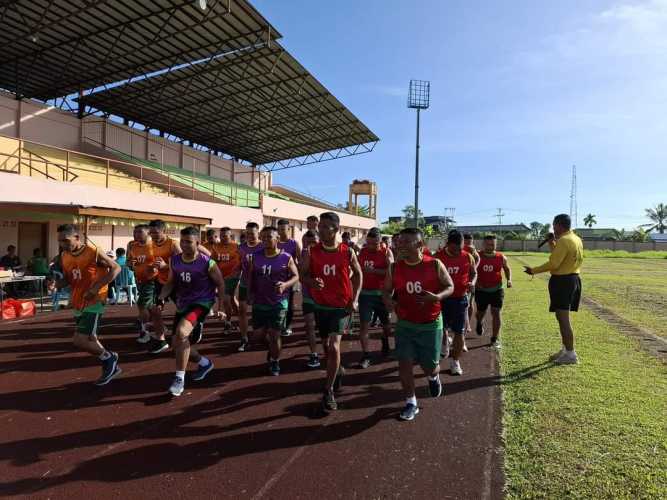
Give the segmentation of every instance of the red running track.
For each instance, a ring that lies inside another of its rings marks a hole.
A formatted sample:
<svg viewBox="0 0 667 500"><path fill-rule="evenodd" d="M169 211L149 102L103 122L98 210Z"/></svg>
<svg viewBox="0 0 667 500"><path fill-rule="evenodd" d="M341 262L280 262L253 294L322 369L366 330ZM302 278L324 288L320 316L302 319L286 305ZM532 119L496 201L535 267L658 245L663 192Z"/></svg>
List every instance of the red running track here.
<svg viewBox="0 0 667 500"><path fill-rule="evenodd" d="M461 378L442 373L446 396L437 399L427 398L426 380L420 374L417 384L421 412L413 422L400 422L397 417L403 403L396 361L379 361L366 370L356 368L360 352L356 336L344 342L343 364L348 368L336 413L323 417L319 407L324 370L307 370L307 350L301 318L297 315L294 335L286 339L280 377L267 375L265 350L236 353L237 337L223 336L219 322L212 321L206 326L201 352L213 360L217 368L201 383L190 382L181 398L167 397L175 363L169 352L156 357L141 352L132 327L134 310L124 305L108 308L101 331L105 345L119 354L123 374L102 389L90 384L99 376L100 366L93 357L73 352L70 341L73 324L70 311L45 314L26 321L0 324L0 495L39 498L242 498L246 499L415 498L501 498L503 485L500 431L500 394L495 353L488 349L488 336L468 338L469 351L462 362L465 373ZM371 345L378 355L380 341L374 340Z"/></svg>

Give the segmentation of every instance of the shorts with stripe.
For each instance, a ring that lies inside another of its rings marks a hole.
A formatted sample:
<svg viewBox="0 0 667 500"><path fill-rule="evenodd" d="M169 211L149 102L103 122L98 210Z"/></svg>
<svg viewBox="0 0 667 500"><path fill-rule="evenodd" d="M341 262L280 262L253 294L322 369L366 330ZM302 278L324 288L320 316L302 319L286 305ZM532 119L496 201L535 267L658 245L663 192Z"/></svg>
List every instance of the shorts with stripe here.
<svg viewBox="0 0 667 500"><path fill-rule="evenodd" d="M97 307L93 306L82 310L75 310L74 315L76 334L86 335L92 338L97 336L103 311L103 307Z"/></svg>

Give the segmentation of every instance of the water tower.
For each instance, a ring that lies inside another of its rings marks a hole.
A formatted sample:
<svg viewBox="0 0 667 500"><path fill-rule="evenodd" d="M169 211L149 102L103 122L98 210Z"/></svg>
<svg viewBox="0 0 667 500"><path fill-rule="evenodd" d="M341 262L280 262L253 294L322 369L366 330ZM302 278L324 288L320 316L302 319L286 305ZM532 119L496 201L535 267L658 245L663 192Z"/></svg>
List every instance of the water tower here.
<svg viewBox="0 0 667 500"><path fill-rule="evenodd" d="M357 180L355 179L349 187L349 195L348 210L361 215L366 215L371 218L375 219L377 211L377 183L367 180ZM364 196L368 196L368 200L367 211L359 206L359 195Z"/></svg>

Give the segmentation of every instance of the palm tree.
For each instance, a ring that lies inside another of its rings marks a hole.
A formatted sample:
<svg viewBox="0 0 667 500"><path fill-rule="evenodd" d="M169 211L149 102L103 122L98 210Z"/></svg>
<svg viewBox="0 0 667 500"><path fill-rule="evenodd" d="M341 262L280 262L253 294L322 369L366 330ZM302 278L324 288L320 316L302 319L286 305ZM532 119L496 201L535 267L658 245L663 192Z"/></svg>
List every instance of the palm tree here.
<svg viewBox="0 0 667 500"><path fill-rule="evenodd" d="M631 239L636 242L644 242L649 241L649 233L641 227L639 227L631 234Z"/></svg>
<svg viewBox="0 0 667 500"><path fill-rule="evenodd" d="M589 227L587 228L592 228L593 225L597 224L596 216L593 214L589 213L583 220L585 226Z"/></svg>
<svg viewBox="0 0 667 500"><path fill-rule="evenodd" d="M613 231L613 235L611 239L617 241L622 241L626 240L627 236L627 235L624 229L618 230L614 229Z"/></svg>
<svg viewBox="0 0 667 500"><path fill-rule="evenodd" d="M655 208L651 208L645 209L646 217L650 219L652 222L648 224L641 225L641 227L647 227L646 231L649 232L656 230L661 234L664 234L667 227L667 204L659 203Z"/></svg>

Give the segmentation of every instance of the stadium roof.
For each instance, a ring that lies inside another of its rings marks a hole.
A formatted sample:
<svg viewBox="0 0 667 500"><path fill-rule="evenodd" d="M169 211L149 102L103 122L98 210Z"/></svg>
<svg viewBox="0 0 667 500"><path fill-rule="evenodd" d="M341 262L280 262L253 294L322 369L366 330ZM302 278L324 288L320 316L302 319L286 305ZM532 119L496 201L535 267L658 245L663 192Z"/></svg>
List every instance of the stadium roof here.
<svg viewBox="0 0 667 500"><path fill-rule="evenodd" d="M81 104L140 123L149 128L163 131L264 168L274 170L371 151L379 139L276 41L262 47L233 53L91 94L79 99Z"/></svg>
<svg viewBox="0 0 667 500"><path fill-rule="evenodd" d="M192 61L274 40L282 36L245 0L209 0L204 11L192 0L98 0L0 0L0 86L21 96L47 99L66 95L154 72Z"/></svg>

